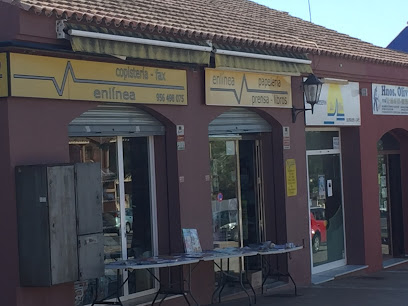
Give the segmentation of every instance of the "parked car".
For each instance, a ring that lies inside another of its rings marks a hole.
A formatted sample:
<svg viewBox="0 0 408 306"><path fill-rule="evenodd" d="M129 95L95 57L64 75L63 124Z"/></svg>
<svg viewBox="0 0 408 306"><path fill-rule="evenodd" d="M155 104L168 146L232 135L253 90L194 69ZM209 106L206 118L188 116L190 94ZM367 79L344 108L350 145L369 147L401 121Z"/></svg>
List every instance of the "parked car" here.
<svg viewBox="0 0 408 306"><path fill-rule="evenodd" d="M223 210L225 211L220 211L213 214L214 238L215 241L239 241L239 230L237 220L237 210Z"/></svg>
<svg viewBox="0 0 408 306"><path fill-rule="evenodd" d="M104 212L103 215L103 232L106 233L115 233L120 234L120 212L118 211L113 211L111 212ZM132 229L133 221L133 212L131 208L126 208L125 211L125 217L126 225L125 223L126 233L130 233Z"/></svg>
<svg viewBox="0 0 408 306"><path fill-rule="evenodd" d="M103 232L106 233L115 233L119 234L120 225L121 224L117 222L121 219L117 218L117 213L119 212L105 212L102 214L103 218Z"/></svg>
<svg viewBox="0 0 408 306"><path fill-rule="evenodd" d="M312 247L313 253L314 253L318 252L322 243L326 243L327 241L327 233L326 229L327 223L325 215L325 209L322 207L313 207L310 209L311 231L311 235Z"/></svg>

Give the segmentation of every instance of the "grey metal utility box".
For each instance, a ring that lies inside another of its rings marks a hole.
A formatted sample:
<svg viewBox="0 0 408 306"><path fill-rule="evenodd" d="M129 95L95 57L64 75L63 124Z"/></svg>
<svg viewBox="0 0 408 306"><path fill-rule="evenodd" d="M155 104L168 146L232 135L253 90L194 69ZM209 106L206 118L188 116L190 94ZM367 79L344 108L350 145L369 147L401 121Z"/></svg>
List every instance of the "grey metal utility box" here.
<svg viewBox="0 0 408 306"><path fill-rule="evenodd" d="M75 176L76 198L77 225L77 235L85 235L95 233L102 233L103 229L102 206L102 194L101 169L99 163L77 163L75 166Z"/></svg>
<svg viewBox="0 0 408 306"><path fill-rule="evenodd" d="M44 165L16 166L16 192L18 221L19 247L20 281L21 286L49 286L103 275L103 246L102 223L102 207L101 203L102 193L100 164L65 164L61 165ZM90 266L81 268L82 262Z"/></svg>
<svg viewBox="0 0 408 306"><path fill-rule="evenodd" d="M49 166L41 165L39 166L24 166L16 168L16 178L19 243L20 283L24 286L50 286L56 284L78 280L77 241L76 230L74 171L74 165L63 165Z"/></svg>
<svg viewBox="0 0 408 306"><path fill-rule="evenodd" d="M99 163L77 163L75 166L76 214L77 222L79 274L78 277L79 280L85 280L99 277L104 275L104 241L103 232L102 203L102 186L101 169Z"/></svg>
<svg viewBox="0 0 408 306"><path fill-rule="evenodd" d="M104 240L103 233L95 233L91 234L78 236L78 249L79 271L79 280L85 280L92 279L100 277L104 275L104 255L103 242Z"/></svg>

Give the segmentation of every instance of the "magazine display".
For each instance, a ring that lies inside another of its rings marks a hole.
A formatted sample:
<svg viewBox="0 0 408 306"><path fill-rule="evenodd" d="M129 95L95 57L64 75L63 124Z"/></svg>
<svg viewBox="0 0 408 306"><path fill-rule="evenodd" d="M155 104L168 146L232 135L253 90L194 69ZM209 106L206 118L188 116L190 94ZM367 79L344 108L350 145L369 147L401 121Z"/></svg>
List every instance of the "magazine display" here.
<svg viewBox="0 0 408 306"><path fill-rule="evenodd" d="M197 229L182 229L183 240L184 244L185 253L189 254L192 253L201 253L202 251L201 245L199 239Z"/></svg>

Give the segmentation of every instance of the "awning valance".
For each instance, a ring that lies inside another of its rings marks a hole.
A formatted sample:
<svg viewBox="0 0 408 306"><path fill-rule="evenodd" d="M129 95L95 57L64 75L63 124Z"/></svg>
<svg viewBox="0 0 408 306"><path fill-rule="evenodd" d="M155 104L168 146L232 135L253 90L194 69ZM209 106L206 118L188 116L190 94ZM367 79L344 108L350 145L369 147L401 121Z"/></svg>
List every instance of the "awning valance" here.
<svg viewBox="0 0 408 306"><path fill-rule="evenodd" d="M213 50L207 42L153 35L126 30L112 29L67 23L64 26L69 35L73 51L129 58L163 61L177 63L184 63L206 65L210 66L210 57L215 56L215 68L260 71L281 74L295 75L308 74L312 72L310 62L305 54L253 48L244 48L227 44L213 43ZM82 33L76 34L72 31Z"/></svg>
<svg viewBox="0 0 408 306"><path fill-rule="evenodd" d="M81 52L101 54L133 58L185 63L208 65L210 60L210 53L201 51L174 48L139 44L116 41L82 37L71 36L70 38L73 51L77 52Z"/></svg>
<svg viewBox="0 0 408 306"><path fill-rule="evenodd" d="M231 69L248 70L261 71L280 74L291 74L295 75L306 74L312 73L311 65L307 64L296 63L290 62L269 60L253 58L232 56L231 55L215 54L215 64L217 69Z"/></svg>

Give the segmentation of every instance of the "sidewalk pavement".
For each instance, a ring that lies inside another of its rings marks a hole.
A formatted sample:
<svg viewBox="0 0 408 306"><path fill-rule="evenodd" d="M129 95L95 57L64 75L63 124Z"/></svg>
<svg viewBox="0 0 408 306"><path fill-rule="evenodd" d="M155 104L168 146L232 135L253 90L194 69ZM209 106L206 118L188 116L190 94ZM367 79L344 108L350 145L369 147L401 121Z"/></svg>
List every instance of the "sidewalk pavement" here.
<svg viewBox="0 0 408 306"><path fill-rule="evenodd" d="M307 287L298 287L298 295L294 297L293 289L269 295L258 295L256 306L276 305L283 306L293 305L312 306L387 306L395 305L402 306L408 306L408 264L404 264L378 272L356 276L345 277L318 285L311 285ZM234 306L249 305L248 298L244 298L213 305L222 306Z"/></svg>

